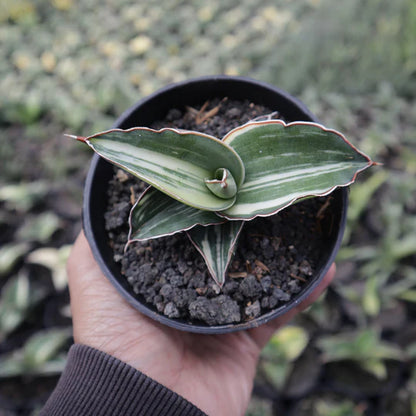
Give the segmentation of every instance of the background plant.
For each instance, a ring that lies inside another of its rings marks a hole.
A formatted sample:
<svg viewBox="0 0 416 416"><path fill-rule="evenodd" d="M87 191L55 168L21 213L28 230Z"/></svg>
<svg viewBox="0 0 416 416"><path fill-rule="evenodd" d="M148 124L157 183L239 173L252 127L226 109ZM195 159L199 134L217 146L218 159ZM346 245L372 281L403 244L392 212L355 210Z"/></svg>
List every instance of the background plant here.
<svg viewBox="0 0 416 416"><path fill-rule="evenodd" d="M52 278L63 266L44 259L30 260L31 252L43 248L58 250L73 242L80 225L81 190L90 154L86 149L61 140L61 131L85 133L108 129L116 117L139 98L168 83L199 75L222 73L248 75L274 84L298 95L326 126L342 131L366 153L384 164L382 176L376 171L363 175L351 190L350 221L345 248L339 254L337 277L328 294L295 322L308 335L307 345L298 357L286 357L285 381L278 384L259 373L250 414L270 415L279 410L318 415L352 414L400 415L415 414L415 322L414 301L416 254L410 245L416 210L416 163L415 94L416 6L412 0L383 0L332 2L328 0L272 1L229 0L206 3L179 0L136 2L131 1L1 0L0 5L0 120L2 131L0 138L0 281L2 310L7 289L26 279L31 287L36 286L41 297L22 302L22 293L12 302L23 315L19 325L2 337L0 357L22 349L37 331L69 327L67 290L56 289ZM316 343L323 336L341 340L344 333L356 335L372 329L381 342L393 343L403 354L399 360L380 358L388 373L384 379L362 371L358 360L320 363L327 347ZM31 414L42 404L56 380L56 376L3 377L0 382L0 411L6 414ZM335 374L350 374L353 368L354 383L338 378ZM59 348L57 354L64 353L68 344ZM361 198L371 194L365 205ZM265 365L274 359L268 354ZM43 215L52 211L53 217Z"/></svg>

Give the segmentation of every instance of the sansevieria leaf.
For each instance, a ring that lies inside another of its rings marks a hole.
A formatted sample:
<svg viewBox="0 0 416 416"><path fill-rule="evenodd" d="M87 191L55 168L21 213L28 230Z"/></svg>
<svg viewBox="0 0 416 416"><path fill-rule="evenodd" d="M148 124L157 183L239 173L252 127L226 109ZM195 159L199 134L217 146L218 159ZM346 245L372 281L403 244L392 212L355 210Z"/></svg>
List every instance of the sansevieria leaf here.
<svg viewBox="0 0 416 416"><path fill-rule="evenodd" d="M183 204L150 186L140 197L130 212L130 227L129 242L158 238L174 234L178 232L188 230L198 224L201 225L218 224L227 221L210 211L203 211Z"/></svg>
<svg viewBox="0 0 416 416"><path fill-rule="evenodd" d="M228 221L222 224L205 227L199 226L195 227L187 232L191 240L204 259L211 275L220 287L224 284L226 270L232 258L234 248L240 233L243 227L244 221Z"/></svg>
<svg viewBox="0 0 416 416"><path fill-rule="evenodd" d="M338 132L326 129L318 124L306 122L297 122L286 125L282 120L249 123L233 130L224 137L223 141L235 149L243 161L245 168L245 182L238 190L236 203L219 214L230 219L251 219L257 216L267 216L277 212L301 198L328 194L337 187L351 184L359 172L374 164L369 158L355 148Z"/></svg>
<svg viewBox="0 0 416 416"><path fill-rule="evenodd" d="M114 129L87 137L75 137L81 141L86 142L96 153L115 164L120 166L149 184L181 202L199 209L213 211L224 210L235 202L235 196L227 199L221 198L213 194L205 184L205 180L214 178L217 169L224 168L229 170L239 188L244 180L244 167L238 154L230 147L219 139L201 133L170 129L154 130L147 128L133 128L128 130Z"/></svg>

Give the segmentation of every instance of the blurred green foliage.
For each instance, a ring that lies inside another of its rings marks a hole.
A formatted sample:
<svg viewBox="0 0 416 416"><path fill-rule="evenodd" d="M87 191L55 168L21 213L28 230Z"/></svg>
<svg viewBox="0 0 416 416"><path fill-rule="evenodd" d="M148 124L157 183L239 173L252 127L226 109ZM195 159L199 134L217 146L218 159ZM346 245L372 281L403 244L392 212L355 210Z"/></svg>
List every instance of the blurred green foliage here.
<svg viewBox="0 0 416 416"><path fill-rule="evenodd" d="M68 128L80 131L86 124L91 132L108 126L113 118L139 98L168 83L199 75L222 73L248 75L276 84L298 95L309 86L323 93L332 92L361 94L375 91L381 83L388 82L395 90L408 96L416 91L416 7L411 0L371 0L364 3L358 0L351 0L342 6L328 0L290 2L285 0L252 2L231 0L206 4L176 0L162 4L154 0L143 3L106 1L96 8L94 2L39 0L2 0L0 36L2 51L0 90L6 92L0 106L1 121L31 124L48 114Z"/></svg>
<svg viewBox="0 0 416 416"><path fill-rule="evenodd" d="M298 414L300 416L306 415L321 416L361 416L365 414L365 406L356 405L353 401L347 400L341 400L330 397L317 398L316 400L304 403L299 406L300 408Z"/></svg>
<svg viewBox="0 0 416 416"><path fill-rule="evenodd" d="M322 93L335 91L350 94L360 94L372 92L382 83L387 81L401 94L411 98L416 91L416 6L412 0L400 0L393 2L385 0L371 0L364 2L357 0L351 0L340 6L336 2L326 1L317 2L317 10L307 13L303 19L290 27L279 43L279 52L270 56L266 61L273 69L275 77L272 81L279 82L291 91L300 93L305 85L305 79Z"/></svg>
<svg viewBox="0 0 416 416"><path fill-rule="evenodd" d="M399 360L403 358L402 351L394 345L390 345L382 341L379 333L373 329L363 329L353 333L345 332L336 336L328 336L320 338L317 343L320 349L324 352L323 359L327 362L341 361L345 360L358 361L362 367L379 378L387 378L387 372L383 360Z"/></svg>
<svg viewBox="0 0 416 416"><path fill-rule="evenodd" d="M64 365L69 338L68 304L64 266L72 242L80 226L81 190L90 154L82 147L73 146L62 140L61 133L87 134L110 127L116 117L138 99L171 82L196 76L221 73L243 75L269 82L299 96L325 125L338 129L383 166L361 176L350 192L350 206L344 244L337 261L339 271L330 291L287 328L275 335L264 351L259 366L258 382L278 392L274 400L293 401L298 415L337 416L366 414L369 404L345 394L313 394L313 387L328 368L349 362L355 376L358 368L370 376L378 390L389 388L393 371L406 367L411 376L402 378L400 386L388 390L380 403L386 415L416 414L416 326L415 319L416 287L416 3L412 0L351 0L341 3L328 0L237 0L203 2L181 0L136 2L131 0L0 0L0 167L0 382L14 376L59 373ZM275 410L270 394L252 401L248 414L270 416Z"/></svg>
<svg viewBox="0 0 416 416"><path fill-rule="evenodd" d="M0 358L0 377L30 376L39 375L57 374L61 373L65 365L65 354L61 351L63 346L67 344L72 332L68 329L49 329L51 330L40 331L29 338L22 347L7 354L3 354Z"/></svg>
<svg viewBox="0 0 416 416"><path fill-rule="evenodd" d="M37 288L35 291L26 273L22 272L13 279L10 279L2 289L1 297L0 322L0 342L4 340L7 336L10 333L20 325L28 315L34 305L45 297L46 293L41 289Z"/></svg>
<svg viewBox="0 0 416 416"><path fill-rule="evenodd" d="M273 336L268 344L262 352L262 360L260 365L260 369L271 384L278 389L282 389L291 371L293 362L299 357L307 345L309 340L309 336L305 330L300 327L292 326L288 326L283 328Z"/></svg>

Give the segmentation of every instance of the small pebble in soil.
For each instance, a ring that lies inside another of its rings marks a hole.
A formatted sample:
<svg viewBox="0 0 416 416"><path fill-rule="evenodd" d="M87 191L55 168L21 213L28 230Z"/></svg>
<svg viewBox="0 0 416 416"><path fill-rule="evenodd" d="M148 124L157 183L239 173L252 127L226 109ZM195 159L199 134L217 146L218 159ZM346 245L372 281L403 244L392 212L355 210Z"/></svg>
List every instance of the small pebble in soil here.
<svg viewBox="0 0 416 416"><path fill-rule="evenodd" d="M243 295L244 296L248 298L254 299L258 299L262 293L263 289L261 284L254 275L250 274L244 279L243 280L240 285L240 290Z"/></svg>
<svg viewBox="0 0 416 416"><path fill-rule="evenodd" d="M164 315L168 316L170 318L178 318L181 316L177 307L173 302L168 302L170 303L167 303L164 309Z"/></svg>
<svg viewBox="0 0 416 416"><path fill-rule="evenodd" d="M245 308L245 314L248 318L253 319L259 316L261 312L261 305L258 299L255 302L249 305Z"/></svg>
<svg viewBox="0 0 416 416"><path fill-rule="evenodd" d="M236 323L241 321L240 308L237 303L228 296L224 295L217 296L219 297L209 299L202 296L198 298L189 305L189 311L192 319L205 321L209 325L220 325L230 323Z"/></svg>
<svg viewBox="0 0 416 416"><path fill-rule="evenodd" d="M263 292L267 294L270 294L272 290L272 280L270 275L266 275L261 278L260 283L262 287Z"/></svg>

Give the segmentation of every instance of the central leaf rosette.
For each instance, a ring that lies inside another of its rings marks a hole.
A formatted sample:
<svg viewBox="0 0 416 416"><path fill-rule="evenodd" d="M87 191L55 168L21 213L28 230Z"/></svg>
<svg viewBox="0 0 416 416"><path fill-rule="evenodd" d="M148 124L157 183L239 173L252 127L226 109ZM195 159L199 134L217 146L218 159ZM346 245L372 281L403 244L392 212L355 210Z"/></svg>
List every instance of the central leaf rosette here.
<svg viewBox="0 0 416 416"><path fill-rule="evenodd" d="M238 188L235 180L231 173L228 169L220 168L215 171L215 179L205 179L205 183L209 190L215 195L220 198L225 199L230 199L235 197L237 193Z"/></svg>
<svg viewBox="0 0 416 416"><path fill-rule="evenodd" d="M369 158L355 148L339 133L314 123L298 122L286 125L282 120L249 123L231 131L221 140L202 133L170 129L154 130L147 128L135 128L127 130L111 130L85 138L76 137L85 142L104 158L119 166L151 185L139 198L130 214L129 244L133 241L158 238L186 230L190 238L205 259L208 269L215 280L221 286L239 234L245 221L261 216L269 216L305 197L326 195L337 187L351 184L359 172L374 164Z"/></svg>

